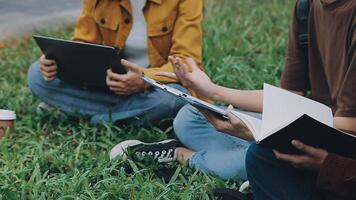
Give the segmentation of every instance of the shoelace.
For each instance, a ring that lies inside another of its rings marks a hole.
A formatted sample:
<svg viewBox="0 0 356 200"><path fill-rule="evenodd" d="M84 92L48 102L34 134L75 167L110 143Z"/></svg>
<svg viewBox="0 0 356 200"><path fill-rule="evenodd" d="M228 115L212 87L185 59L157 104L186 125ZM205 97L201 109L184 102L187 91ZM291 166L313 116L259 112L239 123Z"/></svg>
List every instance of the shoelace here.
<svg viewBox="0 0 356 200"><path fill-rule="evenodd" d="M156 152L151 151L145 152L147 151L136 152L136 155L139 156L145 157L146 156L154 156L154 159L158 159L158 162L168 162L176 160L176 153L175 149L172 149L172 148L168 150L168 153L166 150L158 151L154 151Z"/></svg>

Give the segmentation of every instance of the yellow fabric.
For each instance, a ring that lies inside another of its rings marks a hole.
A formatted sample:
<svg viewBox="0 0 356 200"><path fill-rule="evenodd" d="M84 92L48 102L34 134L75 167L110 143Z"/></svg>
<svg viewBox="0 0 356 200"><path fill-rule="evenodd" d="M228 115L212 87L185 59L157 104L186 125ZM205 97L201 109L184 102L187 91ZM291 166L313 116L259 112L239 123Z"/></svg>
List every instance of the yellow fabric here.
<svg viewBox="0 0 356 200"><path fill-rule="evenodd" d="M144 15L146 19L148 40L148 55L151 67L144 70L144 74L153 79L163 83L172 83L178 81L154 75L155 72L161 71L172 72L174 67L168 62L168 56L171 55L183 57L192 57L202 67L202 26L201 26L203 10L203 0L147 0L147 4L144 9ZM132 20L130 0L84 0L82 12L76 26L73 40L81 41L112 46L123 49L132 27Z"/></svg>

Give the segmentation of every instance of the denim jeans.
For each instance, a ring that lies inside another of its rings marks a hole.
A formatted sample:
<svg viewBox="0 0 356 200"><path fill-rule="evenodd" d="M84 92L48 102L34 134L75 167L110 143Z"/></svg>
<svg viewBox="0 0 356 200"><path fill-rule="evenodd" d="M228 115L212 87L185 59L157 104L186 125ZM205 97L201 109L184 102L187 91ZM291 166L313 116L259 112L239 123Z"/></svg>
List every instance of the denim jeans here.
<svg viewBox="0 0 356 200"><path fill-rule="evenodd" d="M41 75L39 63L35 62L30 68L28 74L28 82L30 89L34 95L38 96L41 100L49 105L59 108L64 112L70 115L75 115L79 114L91 118L91 122L93 125L105 122L118 122L123 121L128 122L133 125L144 126L156 125L163 119L173 119L180 108L184 106L185 102L165 92L152 88L148 91L128 96L120 96L110 92L101 92L85 90L80 87L64 82L58 79L51 81L45 81ZM184 87L178 84L167 84L170 86L185 92L188 92Z"/></svg>
<svg viewBox="0 0 356 200"><path fill-rule="evenodd" d="M210 174L212 174L224 179L242 179L246 180L247 178L245 166L245 156L250 143L242 139L217 131L212 124L208 121L204 115L200 113L197 109L189 105L187 105L180 110L174 121L174 130L179 140L188 148L194 152L191 159L189 161L189 166L200 171ZM251 113L246 112L246 113L261 119L261 115L256 113Z"/></svg>
<svg viewBox="0 0 356 200"><path fill-rule="evenodd" d="M317 199L316 184L316 175L315 173L295 168L291 165L283 161L277 160L271 149L268 149L256 144L251 144L246 155L246 165L248 178L253 191L254 196L256 200L279 200L277 199L286 200L310 200Z"/></svg>

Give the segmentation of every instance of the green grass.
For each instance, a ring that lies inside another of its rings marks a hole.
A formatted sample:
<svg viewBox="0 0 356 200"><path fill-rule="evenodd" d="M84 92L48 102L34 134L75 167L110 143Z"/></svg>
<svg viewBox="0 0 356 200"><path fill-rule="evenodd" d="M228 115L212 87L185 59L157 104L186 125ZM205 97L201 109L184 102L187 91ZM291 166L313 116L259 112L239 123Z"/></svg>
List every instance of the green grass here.
<svg viewBox="0 0 356 200"><path fill-rule="evenodd" d="M14 109L18 115L16 130L0 141L0 199L212 199L211 189L217 187L237 188L240 181L224 181L217 178L193 171L184 166L178 168L174 177L170 182L166 183L154 176L153 171L154 166L149 166L145 169L130 161L109 161L108 152L115 144L126 139L138 139L149 142L165 139L170 130L127 128L123 129L109 125L98 128L91 127L85 119L72 119L63 117L57 113L37 115L36 110L39 100L30 95L26 82L26 74L29 65L39 57L40 52L32 40L20 39L6 44L7 48L0 49L0 108ZM228 0L222 1L206 0L206 5L204 27L204 64L210 77L219 84L235 88L258 89L265 82L277 85L281 74L287 42L287 36L291 12L294 2L282 0ZM71 38L72 28L62 30L40 31L41 34L65 38ZM133 172L126 172L123 167L132 168Z"/></svg>

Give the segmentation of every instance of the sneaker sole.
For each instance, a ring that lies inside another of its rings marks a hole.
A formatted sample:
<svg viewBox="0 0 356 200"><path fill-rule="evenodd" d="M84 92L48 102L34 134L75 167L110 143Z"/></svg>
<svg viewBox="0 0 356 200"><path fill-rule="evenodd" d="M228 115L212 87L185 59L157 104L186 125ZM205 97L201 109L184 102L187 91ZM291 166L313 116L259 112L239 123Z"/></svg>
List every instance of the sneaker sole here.
<svg viewBox="0 0 356 200"><path fill-rule="evenodd" d="M138 140L127 140L122 142L118 144L112 148L109 154L110 158L110 160L112 160L118 156L120 156L124 158L125 160L126 156L126 152L125 150L130 147L140 144L146 145L157 144L163 144L171 142L176 141L175 139L169 139L160 142L154 143L145 143Z"/></svg>

